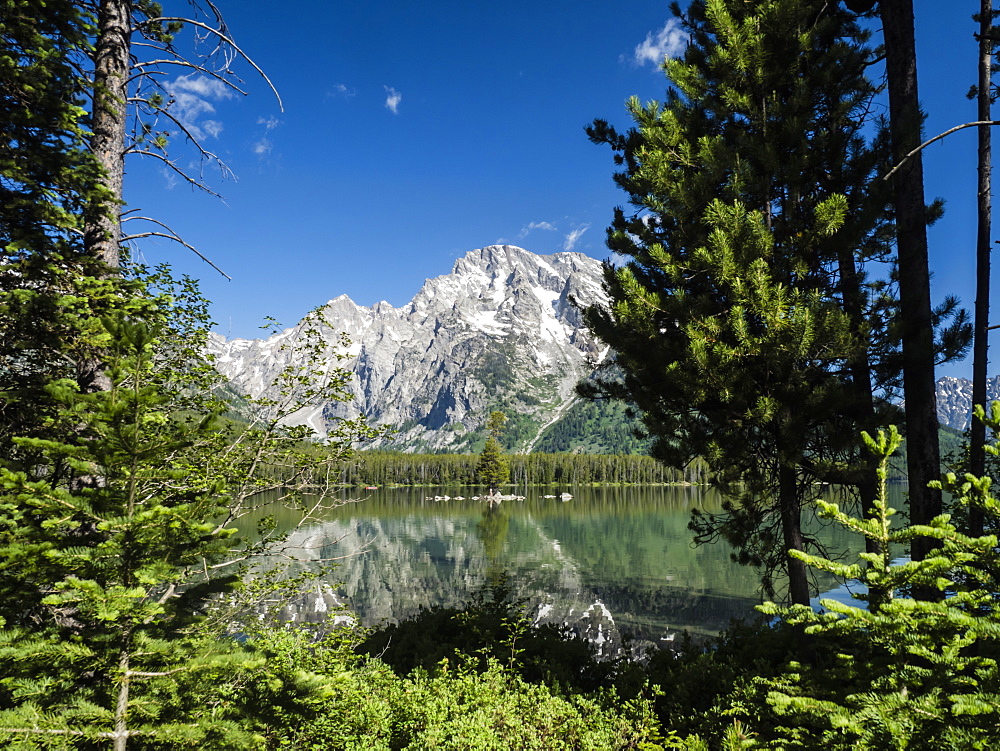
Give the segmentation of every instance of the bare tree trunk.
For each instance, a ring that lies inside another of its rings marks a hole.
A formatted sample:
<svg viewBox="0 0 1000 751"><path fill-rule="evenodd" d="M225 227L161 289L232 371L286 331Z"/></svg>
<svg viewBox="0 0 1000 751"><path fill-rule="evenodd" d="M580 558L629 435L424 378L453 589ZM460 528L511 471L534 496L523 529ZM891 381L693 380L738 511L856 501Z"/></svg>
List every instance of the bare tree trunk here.
<svg viewBox="0 0 1000 751"><path fill-rule="evenodd" d="M911 523L924 524L942 512L941 492L928 487L928 483L938 478L940 473L938 428L934 374L934 337L932 321L922 162L922 155L918 151L892 179L895 196L903 366L910 509ZM919 106L916 69L914 24L912 0L882 0L880 7L883 22L890 110L890 128L894 161L898 163L921 142L922 115ZM918 538L913 541L911 555L914 560L923 560L934 545L930 538Z"/></svg>
<svg viewBox="0 0 1000 751"><path fill-rule="evenodd" d="M838 250L838 259L843 305L851 323L852 332L864 342L864 346L847 362L851 380L852 414L856 428L875 436L878 427L874 399L872 391L872 372L869 350L869 338L865 333L864 310L864 294L852 249L845 244ZM861 464L857 482L858 500L861 515L866 519L872 515L879 485L877 473L878 463L874 456L863 450L859 460ZM866 542L867 553L878 553L879 543L869 538Z"/></svg>
<svg viewBox="0 0 1000 751"><path fill-rule="evenodd" d="M94 80L91 147L104 171L104 185L106 192L95 205L90 207L85 230L85 243L88 253L114 269L120 265L121 224L119 210L123 194L124 161L127 112L127 83L130 70L130 41L132 4L130 0L101 0L98 15L97 34L94 53Z"/></svg>
<svg viewBox="0 0 1000 751"><path fill-rule="evenodd" d="M779 476L779 505L784 547L786 551L793 550L804 551L804 542L801 527L801 513L797 474L794 467L782 465L778 468ZM792 604L809 605L809 592L807 568L804 562L797 558L786 556L789 582L789 598Z"/></svg>
<svg viewBox="0 0 1000 751"><path fill-rule="evenodd" d="M973 368L973 403L986 406L988 369L988 345L991 238L991 125L981 125L978 129L978 175L977 198L978 224L976 258L976 295L974 317ZM993 42L991 37L993 16L992 0L981 0L979 18L978 120L982 122L991 120L991 73ZM977 476L985 476L985 451L986 429L984 423L974 419L970 427L970 472ZM973 507L970 511L969 533L979 537L984 531L984 516L981 509Z"/></svg>
<svg viewBox="0 0 1000 751"><path fill-rule="evenodd" d="M115 710L115 723L113 737L113 745L114 751L126 751L129 734L127 716L129 705L130 673L130 650L131 634L127 633L123 635L125 644L122 648L119 659L119 669L121 676Z"/></svg>
<svg viewBox="0 0 1000 751"><path fill-rule="evenodd" d="M127 112L127 83L131 65L130 56L131 0L101 0L98 11L97 36L95 41L91 149L103 170L101 190L87 208L85 217L84 244L87 255L106 267L102 273L114 274L120 265L121 222L120 210L123 194L124 161ZM91 393L110 390L111 386L101 352L93 351L80 356L77 363L77 381L82 392Z"/></svg>

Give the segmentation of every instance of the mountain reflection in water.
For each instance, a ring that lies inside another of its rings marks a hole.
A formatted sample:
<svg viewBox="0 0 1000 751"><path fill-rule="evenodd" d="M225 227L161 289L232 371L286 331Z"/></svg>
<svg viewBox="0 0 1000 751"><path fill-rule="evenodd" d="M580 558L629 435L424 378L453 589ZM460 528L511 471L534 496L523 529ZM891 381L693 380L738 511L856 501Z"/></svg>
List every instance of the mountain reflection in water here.
<svg viewBox="0 0 1000 751"><path fill-rule="evenodd" d="M685 630L697 635L716 633L735 619L752 619L760 599L755 571L731 562L729 548L721 543L694 547L687 527L692 507L719 510L719 499L709 490L691 487L574 487L572 502L542 498L551 488L519 489L527 500L506 502L493 509L473 500L433 501L429 497L460 494L456 489L403 488L366 491L366 500L332 509L322 519L294 531L289 541L299 549L292 551L301 560L291 570L343 555L331 578L300 602L285 608L288 619L321 620L339 603L345 603L364 625L399 621L415 615L421 608L462 606L502 573L532 619L566 624L591 640L618 640L618 632L659 643ZM858 544L844 531L818 525L814 531L833 549L843 551ZM298 519L294 511L272 507L280 528L291 529ZM837 585L831 578L818 581L821 590Z"/></svg>

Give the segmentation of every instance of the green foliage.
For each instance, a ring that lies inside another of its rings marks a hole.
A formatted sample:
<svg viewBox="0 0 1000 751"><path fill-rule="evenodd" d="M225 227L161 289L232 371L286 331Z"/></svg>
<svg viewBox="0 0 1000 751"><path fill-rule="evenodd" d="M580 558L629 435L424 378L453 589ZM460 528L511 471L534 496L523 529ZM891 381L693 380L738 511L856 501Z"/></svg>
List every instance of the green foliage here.
<svg viewBox="0 0 1000 751"><path fill-rule="evenodd" d="M203 676L223 675L260 659L221 634L254 614L263 599L287 593L296 583L282 584L280 570L250 586L238 585L246 562L281 541L266 524L253 542L235 539L233 522L262 504L261 491L280 486L283 503L298 503L305 519L328 504L322 489L349 452L349 438L365 430L359 422L341 423L333 444L317 448L303 428L283 429L282 418L309 400L342 396L345 374L330 368L320 380L300 371L283 373L279 401L248 401L248 422L220 420L224 405L213 397L219 374L200 355L208 324L205 302L190 281L175 282L162 270L131 281L77 275L73 282L101 293L82 296L76 309L60 298L48 307L68 335L56 350L68 361L38 361L38 391L47 397L16 426L24 432L9 439L14 451L0 467L0 656L0 738L25 748L58 747L86 748L114 741L135 748L175 747L186 742L200 747L257 748L259 738L246 729L248 705L234 705L223 711L195 698ZM86 358L100 350L107 389L85 392L74 378L73 357ZM51 289L28 290L43 301ZM309 680L295 690L310 695Z"/></svg>
<svg viewBox="0 0 1000 751"><path fill-rule="evenodd" d="M490 416L487 423L488 438L476 466L476 473L478 480L488 487L491 494L497 493L500 485L506 483L510 475L509 465L500 445L499 439L507 422L506 414L495 410Z"/></svg>
<svg viewBox="0 0 1000 751"><path fill-rule="evenodd" d="M401 711L401 724L406 731L401 748L477 749L503 751L510 749L589 749L597 750L636 748L656 748L649 742L655 738L655 723L645 702L618 702L613 693L591 697L576 696L561 698L543 686L526 682L502 669L497 663L491 663L485 672L470 670L461 663L452 675L444 667L438 674L417 673L406 682L407 700Z"/></svg>
<svg viewBox="0 0 1000 751"><path fill-rule="evenodd" d="M598 455L567 453L531 453L505 456L510 468L510 481L519 487L527 485L618 484L671 484L675 483L706 484L710 478L704 461L695 460L682 470L668 467L648 456L636 455ZM340 481L348 485L475 485L478 456L467 454L419 454L359 451L351 463L346 464L339 475Z"/></svg>
<svg viewBox="0 0 1000 751"><path fill-rule="evenodd" d="M89 199L99 194L99 169L87 146L88 135L82 118L87 88L74 62L90 48L91 20L78 2L70 0L51 0L43 5L26 0L3 0L0 4L0 82L0 122L5 123L0 137L0 246L6 255L17 257L26 250L41 253L63 253L81 246L82 211Z"/></svg>
<svg viewBox="0 0 1000 751"><path fill-rule="evenodd" d="M355 653L359 631L334 628L323 633L306 626L292 627L258 624L247 629L247 644L256 657L227 672L212 673L201 685L185 685L184 691L210 705L215 716L237 716L258 749L356 750L449 748L458 749L597 749L656 748L657 727L649 702L641 698L620 699L612 690L567 694L540 683L527 682L508 658L450 656L427 669L418 668L407 674L394 674L383 661Z"/></svg>
<svg viewBox="0 0 1000 751"><path fill-rule="evenodd" d="M663 65L673 87L663 103L630 100L628 107L637 127L623 134L599 120L587 131L593 141L609 145L621 170L616 175L634 210L616 209L607 244L627 262L605 269L611 305L587 310L590 327L616 351L625 382L609 379L581 387L584 396L609 395L633 402L642 412L654 456L678 468L701 456L728 497L725 513L694 520L700 540L724 539L736 548L736 559L762 567L766 587L774 570L790 572L794 599L808 600L803 568L784 553L809 543L800 530L799 508L816 494L819 482L860 483L867 464L855 441L859 429L880 420L871 391L893 385L895 340L891 292L883 282L865 283L863 265L885 260L891 235L886 187L873 179L886 158L884 135L869 116L876 87L866 76L871 55L866 34L838 4L809 0L695 0L683 11L673 8L692 39L684 55Z"/></svg>
<svg viewBox="0 0 1000 751"><path fill-rule="evenodd" d="M52 379L47 388L57 408L49 437L14 438L14 443L32 452L37 463L25 472L0 467L0 575L3 669L0 673L0 728L37 728L39 734L63 732L93 738L155 730L161 739L190 736L196 729L170 720L169 707L160 700L157 679L238 659L239 653L191 630L207 597L227 587L232 579L191 576L229 553L232 530L216 521L225 513L218 479L201 475L187 450L214 429L212 412L190 419L177 418L171 396L174 375L158 370L155 354L163 318L143 321L121 315L101 320L108 339L105 367L109 390L81 394L74 380ZM207 722L195 734L209 735L219 730Z"/></svg>
<svg viewBox="0 0 1000 751"><path fill-rule="evenodd" d="M544 453L571 452L593 454L649 454L649 440L636 438L636 430L642 426L639 421L624 404L616 400L589 400L577 399L557 421L543 432L534 450Z"/></svg>
<svg viewBox="0 0 1000 751"><path fill-rule="evenodd" d="M509 478L509 466L498 441L495 437L491 436L487 441L476 467L476 474L479 480L489 488L491 492L496 492L500 485L506 482Z"/></svg>
<svg viewBox="0 0 1000 751"><path fill-rule="evenodd" d="M786 610L769 605L763 609L802 631L807 649L782 677L765 683L774 716L773 737L784 747L974 748L992 744L1000 735L1000 673L997 668L1000 628L995 607L998 579L996 534L975 538L962 534L944 514L925 524L893 529L884 488L889 457L901 442L895 428L874 438L864 436L869 447L879 457L882 488L872 513L862 520L843 512L834 504L822 504L822 513L874 543L857 564L846 564L815 556L802 556L810 566L861 582L867 590L853 595L868 605L862 608L824 599L822 613L801 606ZM954 495L957 504L980 507L996 525L1000 504L991 494L991 479L949 474L940 486ZM895 561L895 550L921 536L932 538L938 547L923 561ZM938 599L913 599L903 595L918 588L939 593ZM1000 426L1000 404L995 403L988 424L995 432Z"/></svg>

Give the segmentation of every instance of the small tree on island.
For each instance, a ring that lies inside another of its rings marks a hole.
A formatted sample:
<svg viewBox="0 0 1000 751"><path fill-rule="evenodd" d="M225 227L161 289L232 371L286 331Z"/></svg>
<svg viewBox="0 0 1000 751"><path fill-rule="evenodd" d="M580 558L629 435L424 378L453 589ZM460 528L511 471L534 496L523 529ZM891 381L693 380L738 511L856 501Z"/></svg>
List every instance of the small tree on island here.
<svg viewBox="0 0 1000 751"><path fill-rule="evenodd" d="M509 478L509 464L503 453L499 438L507 422L507 416L501 411L492 411L486 425L489 435L476 467L476 473L480 480L490 488L490 495L498 494L500 484L506 482Z"/></svg>

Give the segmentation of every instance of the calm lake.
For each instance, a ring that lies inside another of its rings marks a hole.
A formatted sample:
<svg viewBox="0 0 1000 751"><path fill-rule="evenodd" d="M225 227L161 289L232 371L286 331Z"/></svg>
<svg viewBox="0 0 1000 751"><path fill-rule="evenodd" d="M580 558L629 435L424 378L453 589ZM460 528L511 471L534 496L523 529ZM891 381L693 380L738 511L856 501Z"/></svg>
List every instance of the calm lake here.
<svg viewBox="0 0 1000 751"><path fill-rule="evenodd" d="M323 518L294 532L290 540L298 566L320 565L323 560L343 557L315 594L285 609L289 620L321 620L336 604L345 603L365 626L404 619L424 608L465 604L501 572L508 573L510 585L532 619L565 624L592 638L605 638L612 630L655 643L672 640L679 631L700 635L719 632L734 618L751 619L760 600L755 572L732 562L725 543L693 547L688 524L692 508L719 510L719 497L701 487L578 487L566 489L522 488L525 501L508 501L493 510L474 500L434 501L429 497L475 493L467 488L399 488L365 491L363 500L330 510ZM816 522L809 527L834 549L858 551L858 540L841 529ZM281 526L291 528L298 516L286 509L271 509ZM821 591L835 588L839 583L828 577L816 581ZM574 496L570 501L541 497L565 490Z"/></svg>

